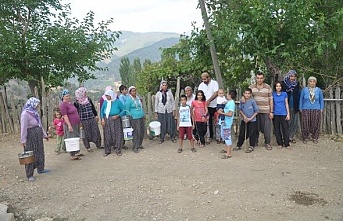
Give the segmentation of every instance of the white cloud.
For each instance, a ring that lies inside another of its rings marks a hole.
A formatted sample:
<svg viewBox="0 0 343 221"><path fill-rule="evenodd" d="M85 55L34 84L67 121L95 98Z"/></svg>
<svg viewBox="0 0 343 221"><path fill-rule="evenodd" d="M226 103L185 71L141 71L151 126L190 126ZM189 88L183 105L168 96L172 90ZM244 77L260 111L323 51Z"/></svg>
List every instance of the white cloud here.
<svg viewBox="0 0 343 221"><path fill-rule="evenodd" d="M189 33L192 29L191 22L196 21L198 25L196 26L201 26L202 22L200 9L196 9L198 2L197 0L111 0L62 0L62 3L71 3L72 16L81 19L91 10L95 12L95 21L98 22L102 20L106 20L110 18L114 18L114 23L109 27L113 30L121 30L139 32L150 32L157 31L183 33Z"/></svg>

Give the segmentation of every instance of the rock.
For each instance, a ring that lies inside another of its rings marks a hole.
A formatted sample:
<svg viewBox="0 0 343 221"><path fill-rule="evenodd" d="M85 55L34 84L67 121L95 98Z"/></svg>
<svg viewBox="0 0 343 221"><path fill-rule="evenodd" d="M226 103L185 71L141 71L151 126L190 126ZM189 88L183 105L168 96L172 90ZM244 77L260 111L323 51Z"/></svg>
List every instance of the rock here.
<svg viewBox="0 0 343 221"><path fill-rule="evenodd" d="M0 214L6 214L7 212L8 206L3 204L0 204Z"/></svg>
<svg viewBox="0 0 343 221"><path fill-rule="evenodd" d="M214 195L217 195L219 192L219 190L215 190L214 193Z"/></svg>

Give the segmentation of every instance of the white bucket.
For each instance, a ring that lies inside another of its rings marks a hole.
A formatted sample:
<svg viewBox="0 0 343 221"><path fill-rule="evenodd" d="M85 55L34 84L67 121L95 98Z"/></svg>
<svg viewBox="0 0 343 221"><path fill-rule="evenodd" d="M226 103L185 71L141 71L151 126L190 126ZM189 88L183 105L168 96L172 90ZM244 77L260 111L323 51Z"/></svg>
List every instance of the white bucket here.
<svg viewBox="0 0 343 221"><path fill-rule="evenodd" d="M64 139L66 147L66 150L67 152L78 151L80 150L80 142L79 144L80 138L78 137L76 138L70 138Z"/></svg>
<svg viewBox="0 0 343 221"><path fill-rule="evenodd" d="M161 131L161 123L158 121L153 121L149 124L150 130L150 134L151 136L155 136L160 135Z"/></svg>
<svg viewBox="0 0 343 221"><path fill-rule="evenodd" d="M133 138L133 128L124 128L123 131L124 135L124 139L125 141L132 140Z"/></svg>

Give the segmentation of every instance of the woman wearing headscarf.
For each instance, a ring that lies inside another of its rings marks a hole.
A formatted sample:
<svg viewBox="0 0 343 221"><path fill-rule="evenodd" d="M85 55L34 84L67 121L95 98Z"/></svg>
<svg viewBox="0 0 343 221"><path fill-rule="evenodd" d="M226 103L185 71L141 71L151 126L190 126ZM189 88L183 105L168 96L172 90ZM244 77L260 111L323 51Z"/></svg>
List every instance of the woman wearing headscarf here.
<svg viewBox="0 0 343 221"><path fill-rule="evenodd" d="M113 86L106 86L104 93L100 98L99 102L100 106L99 110L101 110L101 109L103 102L107 100L105 93L105 92L109 90L113 90L112 87Z"/></svg>
<svg viewBox="0 0 343 221"><path fill-rule="evenodd" d="M74 105L71 101L70 93L69 90L65 89L62 92L61 98L62 102L60 104L59 108L64 120L63 131L64 129L64 134L65 138L70 138L77 137L79 136L79 132L80 120L77 108ZM73 160L81 160L80 156L84 155L79 153L81 151L71 151L70 154L70 159Z"/></svg>
<svg viewBox="0 0 343 221"><path fill-rule="evenodd" d="M324 109L324 104L323 93L321 89L316 87L317 79L311 75L308 80L308 86L301 91L299 107L302 117L301 122L301 126L303 143L306 144L311 134L314 144L318 143L321 121L321 116Z"/></svg>
<svg viewBox="0 0 343 221"><path fill-rule="evenodd" d="M298 129L299 115L299 104L301 89L300 84L297 80L296 74L297 76L297 74L295 70L290 70L287 74L282 82L281 81L282 86L282 90L287 93L289 108L290 113L289 128L289 141L292 143L296 143L295 139L295 135Z"/></svg>
<svg viewBox="0 0 343 221"><path fill-rule="evenodd" d="M118 156L120 156L123 154L121 153L123 142L123 130L121 122L121 117L125 115L125 111L124 106L116 97L112 90L107 90L105 93L106 99L103 104L100 113L101 123L104 128L104 137L105 151L104 156L106 157L111 153L112 147L116 147L115 151Z"/></svg>
<svg viewBox="0 0 343 221"><path fill-rule="evenodd" d="M29 181L34 181L33 175L36 167L39 174L44 173L51 172L47 169L44 169L45 165L45 158L43 138L48 140L48 136L42 127L40 116L38 112L40 101L39 99L32 97L27 100L25 105L21 114L21 141L23 148L24 146L24 151L33 151L34 159L34 163L26 164L25 167L26 175Z"/></svg>
<svg viewBox="0 0 343 221"><path fill-rule="evenodd" d="M145 112L144 112L142 103L140 99L137 95L136 89L134 86L130 86L128 90L129 96L126 101L125 104L126 110L128 111L132 118L131 122L133 129L133 151L138 154L139 150L139 149L143 149L142 143L143 143L145 128Z"/></svg>
<svg viewBox="0 0 343 221"><path fill-rule="evenodd" d="M168 88L167 82L163 80L162 80L160 84L160 89L157 93L155 97L155 109L154 107L155 116L161 124L160 144L164 142L166 132L170 135L172 142L176 143L177 141L175 138L176 124L174 116L176 111L174 98L172 93Z"/></svg>
<svg viewBox="0 0 343 221"><path fill-rule="evenodd" d="M87 95L86 93L87 91L85 87L81 87L75 91L76 101L74 104L78 111L81 123L82 126L85 132L85 136L82 140L84 145L88 152L93 152L93 151L90 146L90 142L96 143L95 144L97 148L101 148L101 138L100 131L98 125L98 121L99 119L97 115L98 115L94 105L92 101Z"/></svg>

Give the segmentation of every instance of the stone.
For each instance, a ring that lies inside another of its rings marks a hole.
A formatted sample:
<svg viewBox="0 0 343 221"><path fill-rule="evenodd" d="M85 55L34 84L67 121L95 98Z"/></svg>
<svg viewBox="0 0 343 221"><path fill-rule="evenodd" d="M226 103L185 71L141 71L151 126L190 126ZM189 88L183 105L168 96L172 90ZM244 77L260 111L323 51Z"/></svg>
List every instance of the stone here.
<svg viewBox="0 0 343 221"><path fill-rule="evenodd" d="M0 214L7 214L7 212L8 206L3 204L0 204Z"/></svg>

